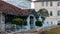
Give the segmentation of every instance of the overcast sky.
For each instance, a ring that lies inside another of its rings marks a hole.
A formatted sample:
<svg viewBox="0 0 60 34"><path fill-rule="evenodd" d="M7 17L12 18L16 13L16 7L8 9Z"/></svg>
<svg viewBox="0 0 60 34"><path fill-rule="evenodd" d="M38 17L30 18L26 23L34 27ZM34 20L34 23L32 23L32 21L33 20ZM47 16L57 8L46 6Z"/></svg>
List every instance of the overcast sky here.
<svg viewBox="0 0 60 34"><path fill-rule="evenodd" d="M18 4L20 4L19 2L20 0L2 0L8 2L16 6L18 6ZM32 2L31 5L28 4L26 2L27 6L26 7L31 7L32 9L34 9L34 3ZM35 0L32 0L32 1L35 1ZM23 4L21 3L21 4ZM24 1L24 0L23 0ZM21 5L22 6L22 5Z"/></svg>
<svg viewBox="0 0 60 34"><path fill-rule="evenodd" d="M13 0L3 0L6 1L15 1ZM35 1L37 0L33 0L31 1Z"/></svg>

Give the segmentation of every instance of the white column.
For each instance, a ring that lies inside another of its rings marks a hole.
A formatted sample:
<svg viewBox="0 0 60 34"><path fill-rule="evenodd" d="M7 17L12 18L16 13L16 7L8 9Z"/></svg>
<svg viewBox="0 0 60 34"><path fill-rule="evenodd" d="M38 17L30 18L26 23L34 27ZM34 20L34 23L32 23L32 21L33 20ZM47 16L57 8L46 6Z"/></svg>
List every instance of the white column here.
<svg viewBox="0 0 60 34"><path fill-rule="evenodd" d="M31 9L32 9L36 8L34 6L34 2L31 2Z"/></svg>
<svg viewBox="0 0 60 34"><path fill-rule="evenodd" d="M27 27L28 25L27 29L30 29L30 17L28 17L27 20Z"/></svg>
<svg viewBox="0 0 60 34"><path fill-rule="evenodd" d="M0 33L1 31L1 13L0 15Z"/></svg>
<svg viewBox="0 0 60 34"><path fill-rule="evenodd" d="M5 15L1 14L1 31L4 32L5 32Z"/></svg>
<svg viewBox="0 0 60 34"><path fill-rule="evenodd" d="M35 1L37 0L33 0L31 1Z"/></svg>
<svg viewBox="0 0 60 34"><path fill-rule="evenodd" d="M36 19L34 16L34 29L36 25L36 23L35 25Z"/></svg>

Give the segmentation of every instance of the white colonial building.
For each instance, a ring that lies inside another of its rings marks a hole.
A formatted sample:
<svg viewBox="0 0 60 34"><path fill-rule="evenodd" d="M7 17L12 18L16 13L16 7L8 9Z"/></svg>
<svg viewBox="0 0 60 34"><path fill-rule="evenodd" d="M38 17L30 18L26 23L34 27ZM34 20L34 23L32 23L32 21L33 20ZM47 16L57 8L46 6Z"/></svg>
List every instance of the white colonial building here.
<svg viewBox="0 0 60 34"><path fill-rule="evenodd" d="M38 13L39 9L41 9L46 8L44 9L48 10L49 14L49 17L46 17L45 21L43 25L46 26L56 25L60 24L60 0L37 0L33 2L35 7L34 8Z"/></svg>

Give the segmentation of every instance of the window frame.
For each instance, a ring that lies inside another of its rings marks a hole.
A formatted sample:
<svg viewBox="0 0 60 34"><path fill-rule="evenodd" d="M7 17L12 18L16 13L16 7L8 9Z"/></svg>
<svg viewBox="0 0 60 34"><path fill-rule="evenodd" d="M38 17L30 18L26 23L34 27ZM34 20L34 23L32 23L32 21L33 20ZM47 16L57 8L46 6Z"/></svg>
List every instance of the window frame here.
<svg viewBox="0 0 60 34"><path fill-rule="evenodd" d="M60 6L60 2L57 2L57 6Z"/></svg>
<svg viewBox="0 0 60 34"><path fill-rule="evenodd" d="M53 16L52 11L50 11L50 16Z"/></svg>
<svg viewBox="0 0 60 34"><path fill-rule="evenodd" d="M58 10L57 15L60 16L60 10Z"/></svg>
<svg viewBox="0 0 60 34"><path fill-rule="evenodd" d="M46 6L48 6L48 2L46 2Z"/></svg>
<svg viewBox="0 0 60 34"><path fill-rule="evenodd" d="M51 0L50 5L51 6L53 6L53 2Z"/></svg>
<svg viewBox="0 0 60 34"><path fill-rule="evenodd" d="M44 2L41 2L41 6L44 6Z"/></svg>

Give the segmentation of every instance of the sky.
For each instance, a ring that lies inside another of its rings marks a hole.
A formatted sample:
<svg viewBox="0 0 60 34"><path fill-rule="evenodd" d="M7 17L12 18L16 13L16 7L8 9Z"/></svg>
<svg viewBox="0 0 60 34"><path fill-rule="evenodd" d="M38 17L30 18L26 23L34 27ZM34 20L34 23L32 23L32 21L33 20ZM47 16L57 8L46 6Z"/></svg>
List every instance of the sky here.
<svg viewBox="0 0 60 34"><path fill-rule="evenodd" d="M28 2L25 3L25 5L24 4L23 2L23 5L20 1L22 0L2 0L8 2L11 4L16 5L14 6L19 6L19 4L21 9L21 7L28 8L34 9L34 3L32 1L31 6L29 2L29 4L27 4ZM26 4L27 5L28 6L24 7ZM36 0L31 0L34 1ZM23 1L24 1L25 0L23 0ZM20 3L21 3L21 4L20 5Z"/></svg>
<svg viewBox="0 0 60 34"><path fill-rule="evenodd" d="M9 0L10 1L15 1L13 0ZM8 0L4 0L4 1L8 1ZM33 0L31 1L35 1L37 0Z"/></svg>

